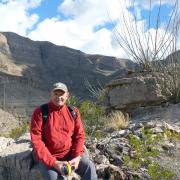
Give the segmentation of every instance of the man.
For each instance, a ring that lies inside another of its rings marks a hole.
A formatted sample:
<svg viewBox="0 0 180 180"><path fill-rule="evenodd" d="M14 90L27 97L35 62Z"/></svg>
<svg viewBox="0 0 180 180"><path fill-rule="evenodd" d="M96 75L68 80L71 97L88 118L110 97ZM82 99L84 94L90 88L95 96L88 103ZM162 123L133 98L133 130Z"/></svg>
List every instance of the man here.
<svg viewBox="0 0 180 180"><path fill-rule="evenodd" d="M66 85L60 82L54 84L51 92L50 99L48 103L48 118L44 124L42 115L43 116L41 107L36 108L33 113L31 123L31 138L33 147L35 154L36 159L38 160L38 164L41 172L45 180L49 180L64 179L63 168L67 166L67 164L74 168L75 172L80 175L82 180L96 180L97 178L96 171L93 163L85 156L84 151L84 131L80 116L79 110L76 108L74 108L76 115L75 119L69 110L68 105L67 107L66 102L69 96L69 93Z"/></svg>

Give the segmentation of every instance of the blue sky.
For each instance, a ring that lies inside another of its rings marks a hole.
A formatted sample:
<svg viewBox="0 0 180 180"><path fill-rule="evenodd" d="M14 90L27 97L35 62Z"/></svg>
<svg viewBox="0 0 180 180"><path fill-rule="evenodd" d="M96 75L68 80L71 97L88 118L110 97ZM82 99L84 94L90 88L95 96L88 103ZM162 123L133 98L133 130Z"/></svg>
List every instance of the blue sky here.
<svg viewBox="0 0 180 180"><path fill-rule="evenodd" d="M47 18L50 18L58 16L59 13L57 8L59 5L60 4L64 1L62 0L45 0L43 1L42 1L41 5L34 9L30 9L29 11L30 15L31 13L35 13L39 15L39 22L40 22Z"/></svg>
<svg viewBox="0 0 180 180"><path fill-rule="evenodd" d="M130 0L0 0L0 14L1 20L0 27L0 31L11 31L34 40L45 41L49 41L55 44L66 46L76 49L78 49L86 53L110 55L120 57L127 57L127 55L117 43L114 36L113 29L121 26L121 20L122 10L125 16L130 17L133 13L133 8L129 4ZM148 0L135 0L135 11L137 14L138 20L138 24L145 24L146 28L146 32L149 31L147 24L148 15L149 11ZM162 32L163 30L163 26L169 17L172 9L172 1L166 0L162 0L161 17ZM158 0L152 0L152 5L151 9L152 13L151 22L151 32L156 26L156 21L155 17L158 11ZM133 24L133 18L129 19Z"/></svg>
<svg viewBox="0 0 180 180"><path fill-rule="evenodd" d="M172 10L172 8L173 6L168 4L164 4L163 6L162 4L160 11L159 10L159 5L155 5L150 9L152 10L147 9L143 8L145 9L142 8L140 13L141 15L139 16L141 16L139 20L143 20L144 19L148 21L149 15L151 12L151 18L150 18L151 20L149 24L150 24L150 28L156 28L156 25L158 13L159 13L160 21L162 23L164 23L171 17L169 16ZM133 13L134 13L135 9L133 8L129 8L129 11Z"/></svg>

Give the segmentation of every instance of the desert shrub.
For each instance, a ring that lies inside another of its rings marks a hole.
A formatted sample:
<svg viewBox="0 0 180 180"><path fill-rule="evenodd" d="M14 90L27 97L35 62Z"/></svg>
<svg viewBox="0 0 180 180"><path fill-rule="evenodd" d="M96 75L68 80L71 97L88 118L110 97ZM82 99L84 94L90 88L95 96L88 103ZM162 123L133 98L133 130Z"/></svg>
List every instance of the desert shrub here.
<svg viewBox="0 0 180 180"><path fill-rule="evenodd" d="M28 129L29 131L29 123L28 122L24 122L21 127L15 128L11 130L8 136L9 137L15 139L17 139L18 138L26 132L27 132Z"/></svg>
<svg viewBox="0 0 180 180"><path fill-rule="evenodd" d="M158 75L157 78L157 79L159 83L162 90L162 93L167 97L170 102L175 103L179 103L180 101L180 60L177 60L172 57L171 61L170 62L166 64L161 63L155 65L157 66L153 67L154 74L157 75L157 71L161 73L160 79Z"/></svg>
<svg viewBox="0 0 180 180"><path fill-rule="evenodd" d="M170 170L166 168L160 166L157 162L152 162L154 163L149 164L148 168L148 172L152 179L153 180L168 180L173 179L173 178L176 174Z"/></svg>
<svg viewBox="0 0 180 180"><path fill-rule="evenodd" d="M84 125L86 134L88 136L93 136L99 139L100 138L105 136L104 128L112 129L116 130L121 129L127 128L127 127L129 123L129 117L127 114L125 115L120 111L112 112L110 115L106 116L105 117L105 113L101 106L97 104L94 102L88 100L84 100L80 105L79 108Z"/></svg>
<svg viewBox="0 0 180 180"><path fill-rule="evenodd" d="M166 138L168 138L172 140L180 141L180 134L176 132L166 129L163 133L163 136Z"/></svg>
<svg viewBox="0 0 180 180"><path fill-rule="evenodd" d="M170 170L160 166L158 163L159 162L155 162L152 157L156 157L159 153L158 146L159 143L160 145L163 141L163 135L161 134L157 135L153 134L151 130L146 128L147 129L142 128L141 131L142 134L140 138L134 135L130 134L128 137L128 141L132 148L133 155L130 156L126 155L123 157L125 165L133 169L133 170L137 170L143 167L145 167L146 168L149 175L150 175L151 179L155 180L162 179L162 180L167 179L172 179L175 175L175 173Z"/></svg>
<svg viewBox="0 0 180 180"><path fill-rule="evenodd" d="M79 109L81 114L81 118L82 118L84 124L86 135L91 136L97 131L95 130L98 130L102 123L101 124L100 117L102 116L103 112L100 106L99 106L95 103L91 101L87 100L84 100L86 101L83 101L80 105Z"/></svg>
<svg viewBox="0 0 180 180"><path fill-rule="evenodd" d="M121 129L127 128L129 124L129 118L128 114L124 115L121 111L116 111L114 112L113 112L108 116L104 119L104 126L107 128L111 128L116 130Z"/></svg>
<svg viewBox="0 0 180 180"><path fill-rule="evenodd" d="M86 79L84 82L85 86L90 93L91 96L93 100L97 101L99 105L100 104L103 104L105 99L106 93L106 91L102 84L98 82L99 83L95 86L91 85L93 84L91 83Z"/></svg>
<svg viewBox="0 0 180 180"><path fill-rule="evenodd" d="M134 62L137 62L141 71L147 71L151 73L157 72L161 72L164 76L164 80L160 81L160 85L163 92L168 98L172 102L176 103L180 102L180 61L178 47L178 41L180 33L180 26L179 5L179 0L174 0L172 6L171 13L163 24L163 29L160 19L164 18L163 17L162 9L163 5L162 0L157 0L156 2L158 13L154 13L152 9L154 2L151 0L147 0L148 8L148 18L144 21L147 23L143 23L139 27L139 14L135 11L137 11L138 0L134 0L127 4L125 9L123 5L119 7L121 12L119 19L121 26L115 27L114 32L115 36L118 43ZM154 31L150 28L153 21L156 25ZM130 6L132 10L128 12L129 16L125 15L127 13L126 11ZM133 17L133 23L131 22Z"/></svg>
<svg viewBox="0 0 180 180"><path fill-rule="evenodd" d="M79 107L80 105L80 99L77 97L73 95L70 95L70 96L67 101L67 104L71 106Z"/></svg>

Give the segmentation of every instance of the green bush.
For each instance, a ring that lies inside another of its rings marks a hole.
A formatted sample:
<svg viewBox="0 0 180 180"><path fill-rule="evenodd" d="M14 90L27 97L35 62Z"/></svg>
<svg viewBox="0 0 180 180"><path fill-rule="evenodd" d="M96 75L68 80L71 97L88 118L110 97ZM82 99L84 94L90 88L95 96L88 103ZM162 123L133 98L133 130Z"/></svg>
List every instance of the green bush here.
<svg viewBox="0 0 180 180"><path fill-rule="evenodd" d="M166 137L167 137L174 140L180 141L180 134L172 131L170 130L165 130L163 134L165 138Z"/></svg>
<svg viewBox="0 0 180 180"><path fill-rule="evenodd" d="M171 178L175 176L175 173L173 172L172 171L160 166L157 162L154 162L152 157L156 157L159 153L157 146L157 145L162 143L163 141L162 137L164 136L161 134L157 135L153 134L151 130L142 128L141 130L142 136L142 138L140 138L131 134L131 135L128 136L128 141L131 146L133 150L133 155L128 156L126 155L123 157L125 165L133 169L133 170L137 170L142 167L143 167L147 168L148 172L148 173L153 180L160 180L173 179Z"/></svg>
<svg viewBox="0 0 180 180"><path fill-rule="evenodd" d="M173 172L165 168L160 166L157 162L152 162L154 163L149 164L148 168L148 172L152 179L153 180L168 180L173 179L173 178L176 174Z"/></svg>
<svg viewBox="0 0 180 180"><path fill-rule="evenodd" d="M124 161L126 165L135 170L137 170L141 167L146 166L150 163L151 163L151 159L150 161L149 157L157 156L159 153L157 149L154 145L155 141L153 141L151 137L150 137L148 133L147 136L144 137L144 139L141 139L133 135L129 135L128 137L128 141L131 146L133 150L134 151L132 156L131 157L127 156L124 156Z"/></svg>
<svg viewBox="0 0 180 180"><path fill-rule="evenodd" d="M71 106L79 107L80 105L80 99L77 97L73 95L70 95L70 96L67 101L67 104Z"/></svg>
<svg viewBox="0 0 180 180"><path fill-rule="evenodd" d="M85 129L86 135L91 136L95 134L96 130L100 129L98 128L103 124L100 121L100 117L102 116L103 112L101 108L93 102L88 100L84 100L86 101L83 101L80 105L79 109L81 114L81 117L83 121ZM97 132L98 136L100 135L100 132Z"/></svg>
<svg viewBox="0 0 180 180"><path fill-rule="evenodd" d="M24 122L21 127L12 129L8 136L9 137L15 139L17 139L18 138L26 132L27 132L27 131L29 128L29 123L28 122Z"/></svg>

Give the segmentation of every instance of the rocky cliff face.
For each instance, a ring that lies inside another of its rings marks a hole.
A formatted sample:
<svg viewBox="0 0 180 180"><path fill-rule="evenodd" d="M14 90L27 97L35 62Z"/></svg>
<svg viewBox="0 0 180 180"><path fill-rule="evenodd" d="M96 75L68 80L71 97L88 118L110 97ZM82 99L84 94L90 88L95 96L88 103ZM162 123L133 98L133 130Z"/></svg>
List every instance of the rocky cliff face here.
<svg viewBox="0 0 180 180"><path fill-rule="evenodd" d="M89 55L77 50L61 46L57 46L49 42L36 42L13 33L7 32L5 33L0 33L0 72L3 72L5 74L9 74L22 77L32 81L37 83L42 89L49 90L50 87L54 82L61 81L65 83L69 86L71 91L77 96L86 98L90 95L85 85L85 81L87 80L94 86L100 83L102 85L108 81L112 78L114 73L121 69L125 74L128 69L133 69L135 66L135 64L129 60L112 57L97 55Z"/></svg>

